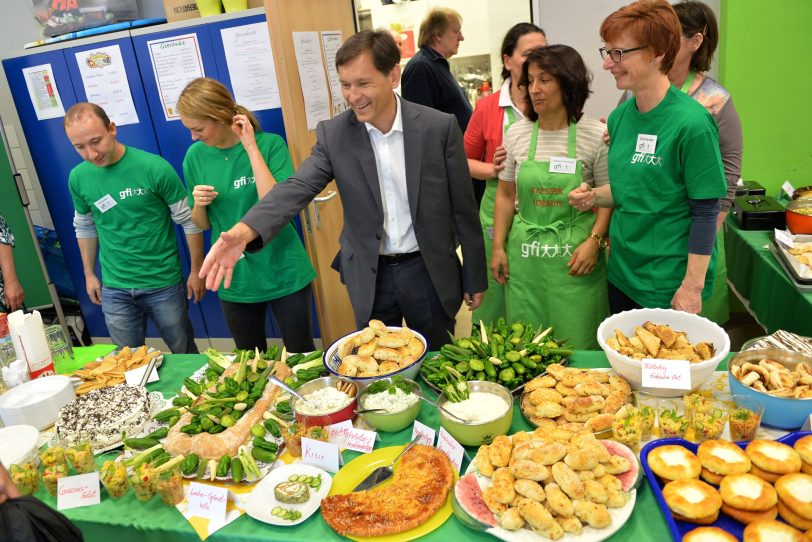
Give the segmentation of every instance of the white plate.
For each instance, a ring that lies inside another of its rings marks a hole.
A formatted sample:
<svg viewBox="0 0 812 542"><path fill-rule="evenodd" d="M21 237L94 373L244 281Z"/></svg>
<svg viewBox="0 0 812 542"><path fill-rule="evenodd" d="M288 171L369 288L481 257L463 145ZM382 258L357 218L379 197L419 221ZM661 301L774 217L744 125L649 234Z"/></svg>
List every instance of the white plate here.
<svg viewBox="0 0 812 542"><path fill-rule="evenodd" d="M266 523L282 526L292 526L301 523L311 516L320 506L321 500L327 496L332 484L332 477L326 472L316 467L299 463L284 465L274 470L259 483L256 487L245 499L245 512L253 518ZM322 483L318 490L310 489L310 498L306 502L298 504L291 504L279 502L274 495L274 487L280 483L288 481L289 475L300 474L311 476L321 475ZM272 509L277 506L298 511L303 515L298 519L291 522L271 514Z"/></svg>
<svg viewBox="0 0 812 542"><path fill-rule="evenodd" d="M76 389L83 383L87 381L75 376L71 376L70 378L72 386ZM118 354L123 348L117 348L104 356L96 358L93 360L99 362L107 357L113 355ZM162 353L156 357L155 370L161 367L164 360L164 354ZM152 347L148 347L147 352L148 353L156 351L156 349Z"/></svg>

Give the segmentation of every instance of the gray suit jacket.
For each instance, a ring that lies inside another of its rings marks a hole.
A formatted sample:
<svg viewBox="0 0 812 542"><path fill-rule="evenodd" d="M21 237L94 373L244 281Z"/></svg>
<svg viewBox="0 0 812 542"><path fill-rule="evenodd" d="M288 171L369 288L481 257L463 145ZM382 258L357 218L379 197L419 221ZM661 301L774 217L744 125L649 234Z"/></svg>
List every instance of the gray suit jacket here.
<svg viewBox="0 0 812 542"><path fill-rule="evenodd" d="M460 131L455 117L402 99L401 112L403 124L407 190L415 236L433 284L448 315L453 317L460 308L463 292L476 293L486 291L487 279L483 237ZM368 321L373 308L380 242L384 229L380 188L373 149L366 128L349 109L337 117L317 124L317 141L310 155L293 176L278 184L243 217L242 221L259 233L260 237L248 246L249 251L258 250L335 178L343 204L344 228L340 237L340 272L349 294L358 321ZM458 241L461 246L465 265L461 267L455 251Z"/></svg>

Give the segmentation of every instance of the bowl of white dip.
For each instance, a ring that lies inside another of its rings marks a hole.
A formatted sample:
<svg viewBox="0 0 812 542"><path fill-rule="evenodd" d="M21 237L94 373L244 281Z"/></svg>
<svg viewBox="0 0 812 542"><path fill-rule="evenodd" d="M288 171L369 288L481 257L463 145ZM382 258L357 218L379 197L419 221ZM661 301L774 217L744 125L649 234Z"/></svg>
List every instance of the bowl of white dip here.
<svg viewBox="0 0 812 542"><path fill-rule="evenodd" d="M353 382L332 376L313 379L295 390L307 401L303 401L291 396L290 403L297 421L306 427L315 426L326 426L355 418L355 411L357 403L357 385ZM339 387L349 390L349 392L341 391Z"/></svg>
<svg viewBox="0 0 812 542"><path fill-rule="evenodd" d="M450 417L442 408L439 412L441 424L457 441L466 446L477 446L490 443L494 437L507 434L510 428L513 412L513 397L510 391L504 386L486 381L468 381L469 398L463 401L455 403L450 401L443 392L438 398L438 404L460 418L467 420L465 424Z"/></svg>
<svg viewBox="0 0 812 542"><path fill-rule="evenodd" d="M358 406L362 410L381 409L380 411L362 413L364 420L375 429L385 432L397 432L411 425L420 413L422 403L419 398L420 388L418 384L412 380L402 378L398 379L409 387L409 393L394 386L394 392L386 390L375 393L370 393L370 387L365 388L359 395ZM393 378L385 378L377 382L386 382L393 388ZM376 382L374 385L381 387L383 385Z"/></svg>

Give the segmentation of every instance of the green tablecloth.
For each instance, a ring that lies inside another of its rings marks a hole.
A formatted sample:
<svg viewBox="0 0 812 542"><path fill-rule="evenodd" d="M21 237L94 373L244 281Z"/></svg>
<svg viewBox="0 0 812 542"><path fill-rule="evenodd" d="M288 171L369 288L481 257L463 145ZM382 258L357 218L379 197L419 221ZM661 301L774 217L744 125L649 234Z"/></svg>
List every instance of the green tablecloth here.
<svg viewBox="0 0 812 542"><path fill-rule="evenodd" d="M781 329L812 337L812 293L803 293L798 290L781 265L767 247L770 242L770 231L745 231L740 229L731 217L725 223L725 245L727 261L727 270L729 282L755 318L770 334Z"/></svg>
<svg viewBox="0 0 812 542"><path fill-rule="evenodd" d="M101 504L96 506L66 510L65 515L78 525L88 542L114 540L118 542L154 540L159 541L198 541L198 537L190 525L176 510L165 505L157 497L146 503L138 502L131 491L118 501L111 500L103 490ZM323 520L318 512L300 525L286 528L261 523L245 515L217 532L207 540L237 542L277 540L293 541L342 540ZM636 504L631 518L610 540L663 541L669 538L667 527L648 484L645 480L638 491ZM206 362L203 355L166 355L164 363L160 370L160 380L147 386L152 391L161 391L167 397L173 396L183 378ZM452 516L442 526L426 536L426 540L459 541L494 540L491 536L466 528ZM576 351L571 360L571 366L585 368L609 367L604 352ZM407 443L411 435L411 428L392 434L383 433L377 448ZM439 428L439 418L436 410L430 407L423 407L418 419L431 427ZM519 408L515 408L510 433L533 429L523 417ZM56 500L41 489L36 496L55 508ZM358 452L344 452L345 462L357 457ZM115 455L111 453L97 458L98 465ZM726 361L718 369L726 370ZM473 455L476 448L468 448ZM430 390L427 395L436 397Z"/></svg>

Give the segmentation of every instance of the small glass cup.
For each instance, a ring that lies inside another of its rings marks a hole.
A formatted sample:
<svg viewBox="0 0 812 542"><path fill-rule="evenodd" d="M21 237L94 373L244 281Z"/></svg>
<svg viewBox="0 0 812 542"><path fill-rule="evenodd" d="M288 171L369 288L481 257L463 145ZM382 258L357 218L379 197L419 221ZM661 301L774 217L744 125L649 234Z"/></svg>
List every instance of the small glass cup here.
<svg viewBox="0 0 812 542"><path fill-rule="evenodd" d="M156 478L155 483L157 491L164 503L170 506L175 506L183 500L184 496L184 488L182 475L179 465L175 467L159 474Z"/></svg>
<svg viewBox="0 0 812 542"><path fill-rule="evenodd" d="M107 460L102 466L100 470L100 480L106 489L109 496L114 499L118 499L127 493L128 487L128 483L127 470L123 463L111 460Z"/></svg>
<svg viewBox="0 0 812 542"><path fill-rule="evenodd" d="M613 439L635 450L639 448L643 432L643 420L639 409L635 406L630 404L626 404L615 413L612 425Z"/></svg>
<svg viewBox="0 0 812 542"><path fill-rule="evenodd" d="M681 401L666 399L660 399L657 403L658 429L660 438L685 438L689 423L689 417L686 415L684 406Z"/></svg>
<svg viewBox="0 0 812 542"><path fill-rule="evenodd" d="M44 484L48 492L52 496L56 496L58 488L58 479L68 476L67 462L62 463L56 463L44 466L41 477Z"/></svg>
<svg viewBox="0 0 812 542"><path fill-rule="evenodd" d="M66 455L70 461L76 474L84 474L94 472L96 468L92 451L88 443L82 443L66 450Z"/></svg>
<svg viewBox="0 0 812 542"><path fill-rule="evenodd" d="M31 460L20 464L14 464L10 465L9 470L10 476L12 481L22 495L32 495L39 489L39 474L35 461Z"/></svg>
<svg viewBox="0 0 812 542"><path fill-rule="evenodd" d="M731 441L735 442L750 441L755 439L758 431L765 408L763 403L759 398L751 396L734 394L732 397L733 404L729 404L729 417L730 435Z"/></svg>
<svg viewBox="0 0 812 542"><path fill-rule="evenodd" d="M51 352L55 370L58 370L61 363L72 360L74 355L71 342L66 336L64 331L60 325L52 325L45 328L46 338Z"/></svg>
<svg viewBox="0 0 812 542"><path fill-rule="evenodd" d="M39 452L39 459L44 467L57 466L64 466L65 473L67 470L67 461L64 448L57 446L55 447L51 447Z"/></svg>
<svg viewBox="0 0 812 542"><path fill-rule="evenodd" d="M154 497L156 490L155 477L156 479L155 469L147 464L142 464L129 476L129 480L137 499L141 501L147 501Z"/></svg>
<svg viewBox="0 0 812 542"><path fill-rule="evenodd" d="M648 394L641 392L633 392L634 403L640 412L641 422L641 428L642 432L641 439L645 441L651 438L656 419L657 398Z"/></svg>
<svg viewBox="0 0 812 542"><path fill-rule="evenodd" d="M728 407L723 402L713 399L705 400L694 406L690 415L691 419L691 426L693 430L693 441L699 443L703 442L710 439L718 439L722 434L728 419Z"/></svg>

